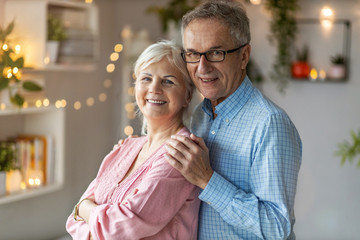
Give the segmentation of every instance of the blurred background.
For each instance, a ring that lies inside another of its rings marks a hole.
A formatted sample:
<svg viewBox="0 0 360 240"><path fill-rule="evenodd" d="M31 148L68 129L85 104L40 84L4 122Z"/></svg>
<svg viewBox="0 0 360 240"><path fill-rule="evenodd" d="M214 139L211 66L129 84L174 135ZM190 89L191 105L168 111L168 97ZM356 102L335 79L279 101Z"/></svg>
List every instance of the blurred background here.
<svg viewBox="0 0 360 240"><path fill-rule="evenodd" d="M38 182L30 183L21 172L20 187L7 186L7 192L0 196L0 239L66 239L65 222L83 192L95 176L103 158L122 137L140 133L140 121L136 116L133 93L132 64L136 58L147 45L164 38L179 38L177 20L181 13L201 1L157 0L88 0L84 1L56 0L0 0L0 23L3 38L9 23L14 20L14 28L8 38L15 50L18 43L21 47L19 54L24 57L24 64L17 62L23 74L17 78L34 80L44 90L27 95L23 92L24 101L21 113L10 104L6 103L5 88L0 91L0 140L26 134L49 136L48 141L53 142L49 157ZM295 206L296 223L295 228L297 239L359 239L360 193L360 170L357 166L359 155L355 155L354 161L341 163L341 156L337 156L339 145L345 141L352 143L351 129L357 134L360 129L360 106L359 102L360 84L360 0L313 0L277 1L286 3L278 8L266 0L241 1L247 10L251 27L251 68L249 72L254 83L263 93L287 112L297 127L303 142L303 159L300 171ZM64 25L65 35L57 38L61 41L56 60L52 58L48 48L50 24ZM289 11L288 19L277 19L278 11ZM276 39L274 29L286 30ZM285 64L277 64L280 57L288 59ZM342 65L342 70L333 70L335 63ZM285 73L275 72L276 66L285 69ZM14 49L12 72L14 76L15 56ZM196 96L193 104L199 103L201 96ZM9 70L3 66L5 75L9 76ZM295 11L291 10L293 3L298 5ZM51 16L60 22L51 23ZM285 53L279 53L278 49L286 49ZM8 171L6 180L12 178ZM342 148L346 156L348 148Z"/></svg>

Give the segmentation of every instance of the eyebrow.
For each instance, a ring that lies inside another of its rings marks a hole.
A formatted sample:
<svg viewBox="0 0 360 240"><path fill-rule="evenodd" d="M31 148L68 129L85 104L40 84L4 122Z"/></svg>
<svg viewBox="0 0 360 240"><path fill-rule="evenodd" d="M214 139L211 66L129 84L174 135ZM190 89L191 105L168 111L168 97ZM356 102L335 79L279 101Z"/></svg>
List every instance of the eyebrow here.
<svg viewBox="0 0 360 240"><path fill-rule="evenodd" d="M162 77L167 78L172 77L176 79L176 76L169 74ZM149 73L143 72L139 73L141 74L145 74L143 75L151 76L152 78L153 75Z"/></svg>
<svg viewBox="0 0 360 240"><path fill-rule="evenodd" d="M210 49L206 51L212 50L221 49L223 48L223 47L219 45L220 46L215 46L208 48ZM191 49L187 49L184 51L198 52L197 50L190 48Z"/></svg>

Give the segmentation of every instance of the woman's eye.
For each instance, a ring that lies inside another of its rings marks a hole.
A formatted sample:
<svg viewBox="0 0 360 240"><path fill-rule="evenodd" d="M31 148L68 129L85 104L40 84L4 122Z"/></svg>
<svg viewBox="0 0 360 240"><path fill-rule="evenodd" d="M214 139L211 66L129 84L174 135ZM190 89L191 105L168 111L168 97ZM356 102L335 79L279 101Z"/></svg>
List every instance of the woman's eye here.
<svg viewBox="0 0 360 240"><path fill-rule="evenodd" d="M164 79L166 80L163 80L163 83L167 85L173 85L174 83L174 82L168 79Z"/></svg>
<svg viewBox="0 0 360 240"><path fill-rule="evenodd" d="M151 81L151 78L149 77L144 77L140 80L144 82Z"/></svg>

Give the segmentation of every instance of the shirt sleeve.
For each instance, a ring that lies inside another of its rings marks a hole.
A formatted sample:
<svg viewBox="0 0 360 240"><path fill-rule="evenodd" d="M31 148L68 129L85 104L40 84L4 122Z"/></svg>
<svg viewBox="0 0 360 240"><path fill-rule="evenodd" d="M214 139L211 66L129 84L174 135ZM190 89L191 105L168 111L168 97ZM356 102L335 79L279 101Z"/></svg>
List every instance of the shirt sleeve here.
<svg viewBox="0 0 360 240"><path fill-rule="evenodd" d="M291 234L294 204L298 173L301 162L302 145L297 130L288 117L281 114L277 114L269 117L262 130L260 140L254 147L254 156L251 160L252 164L251 168L250 179L251 191L246 192L234 185L222 176L215 172L206 187L201 193L199 198L213 207L227 223L235 227L242 228L255 234L263 239L285 239ZM226 161L226 159L221 159L221 161Z"/></svg>
<svg viewBox="0 0 360 240"><path fill-rule="evenodd" d="M68 218L66 224L66 229L73 239L80 240L89 240L90 234L90 230L88 224L84 221L75 221L74 218L74 211ZM96 184L96 180L93 180L88 187L80 199L88 198L94 195L94 192Z"/></svg>
<svg viewBox="0 0 360 240"><path fill-rule="evenodd" d="M94 239L139 239L156 234L170 222L184 204L191 194L194 193L195 186L189 183L178 171L174 169L165 161L163 156L158 160L154 161L151 167L144 178L132 194L125 201L115 204L102 204L93 209L90 215L89 222L89 228ZM196 193L192 198L196 200L198 195ZM194 217L198 210L194 209Z"/></svg>

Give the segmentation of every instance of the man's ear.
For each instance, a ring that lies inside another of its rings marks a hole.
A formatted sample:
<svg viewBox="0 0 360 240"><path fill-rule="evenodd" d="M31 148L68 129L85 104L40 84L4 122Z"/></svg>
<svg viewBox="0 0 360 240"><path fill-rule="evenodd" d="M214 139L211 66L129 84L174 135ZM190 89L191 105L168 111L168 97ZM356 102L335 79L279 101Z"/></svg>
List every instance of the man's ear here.
<svg viewBox="0 0 360 240"><path fill-rule="evenodd" d="M188 107L188 106L190 103L192 99L192 92L191 91L187 91L186 94L186 100L184 106L184 107Z"/></svg>
<svg viewBox="0 0 360 240"><path fill-rule="evenodd" d="M243 47L241 58L241 69L244 70L245 70L250 58L251 46L252 45L248 44L247 45Z"/></svg>

